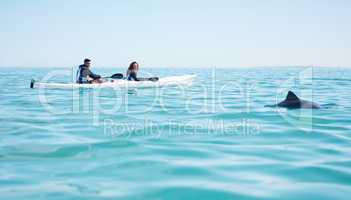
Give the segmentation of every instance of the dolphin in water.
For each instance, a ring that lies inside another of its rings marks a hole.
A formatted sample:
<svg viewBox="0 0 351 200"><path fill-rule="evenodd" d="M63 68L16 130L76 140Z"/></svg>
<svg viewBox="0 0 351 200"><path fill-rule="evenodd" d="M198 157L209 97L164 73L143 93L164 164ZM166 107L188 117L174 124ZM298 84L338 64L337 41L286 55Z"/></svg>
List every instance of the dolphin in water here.
<svg viewBox="0 0 351 200"><path fill-rule="evenodd" d="M290 109L298 109L302 108L307 109L320 109L320 106L317 104L316 103L300 99L300 98L291 91L289 91L285 100L275 105L266 107L274 107L279 106L277 107L282 107Z"/></svg>

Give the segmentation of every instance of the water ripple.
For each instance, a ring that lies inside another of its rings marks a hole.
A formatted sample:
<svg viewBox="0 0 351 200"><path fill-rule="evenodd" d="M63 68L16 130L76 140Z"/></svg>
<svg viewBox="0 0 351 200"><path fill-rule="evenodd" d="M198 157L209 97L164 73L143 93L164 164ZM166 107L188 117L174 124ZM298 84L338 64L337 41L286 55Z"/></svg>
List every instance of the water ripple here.
<svg viewBox="0 0 351 200"><path fill-rule="evenodd" d="M37 90L28 89L28 80L33 77L40 78L51 70L45 69L1 69L0 108L1 113L0 120L0 192L3 199L270 199L347 199L351 189L351 118L351 98L348 92L351 78L349 70L317 69L310 85L297 85L293 80L304 68L275 68L271 70L251 68L247 69L216 69L216 80L210 82L213 72L209 69L174 69L170 70L150 69L151 73L165 75L191 73L197 74L199 78L193 86L181 91L175 88L158 93L152 90L119 91L111 93L107 90L101 93L101 107L97 108L91 105L93 90L76 91L85 98L74 96L71 91L59 90L46 90L48 102L55 110L47 110L39 99ZM264 106L285 98L285 89L308 93L313 88L313 100L322 105L330 105L325 109L312 111L302 110L271 109ZM66 82L70 77L57 77L53 82ZM104 69L102 73L111 74L114 70ZM115 102L119 107L112 109Z"/></svg>

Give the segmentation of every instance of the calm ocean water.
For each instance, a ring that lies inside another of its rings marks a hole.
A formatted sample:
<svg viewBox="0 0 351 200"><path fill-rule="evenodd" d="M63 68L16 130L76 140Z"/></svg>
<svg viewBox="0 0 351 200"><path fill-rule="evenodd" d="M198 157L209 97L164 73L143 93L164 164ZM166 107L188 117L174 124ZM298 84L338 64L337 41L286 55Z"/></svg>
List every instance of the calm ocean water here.
<svg viewBox="0 0 351 200"><path fill-rule="evenodd" d="M351 70L338 68L260 68L238 69L142 69L144 75L163 76L191 74L197 74L198 78L190 88L181 87L154 89L120 90L105 89L99 90L49 90L29 89L30 78L39 80L45 77L51 82L68 82L72 80L69 70L58 69L2 68L0 72L0 123L0 199L162 199L300 199L348 199L351 192ZM323 107L319 110L289 110L263 107L284 99L288 90L292 90L305 99L314 101ZM102 69L96 68L95 72L106 75L126 71L119 69Z"/></svg>

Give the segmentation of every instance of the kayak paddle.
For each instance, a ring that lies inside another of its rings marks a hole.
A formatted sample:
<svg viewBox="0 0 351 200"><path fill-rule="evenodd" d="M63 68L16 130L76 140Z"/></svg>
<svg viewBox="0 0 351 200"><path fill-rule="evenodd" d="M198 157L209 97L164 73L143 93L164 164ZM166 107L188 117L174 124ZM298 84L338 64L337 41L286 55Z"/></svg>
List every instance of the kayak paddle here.
<svg viewBox="0 0 351 200"><path fill-rule="evenodd" d="M124 75L121 73L117 73L115 74L111 75L113 76L108 77L104 77L102 78L106 78L119 79L123 79Z"/></svg>

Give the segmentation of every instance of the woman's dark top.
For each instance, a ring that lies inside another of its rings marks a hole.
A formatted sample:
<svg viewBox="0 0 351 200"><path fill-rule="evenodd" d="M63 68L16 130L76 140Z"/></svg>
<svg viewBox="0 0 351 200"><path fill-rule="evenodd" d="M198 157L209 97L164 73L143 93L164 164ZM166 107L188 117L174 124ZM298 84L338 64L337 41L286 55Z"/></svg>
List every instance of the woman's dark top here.
<svg viewBox="0 0 351 200"><path fill-rule="evenodd" d="M137 73L132 71L133 72L129 72L127 78L127 80L132 81L140 81L137 77Z"/></svg>

